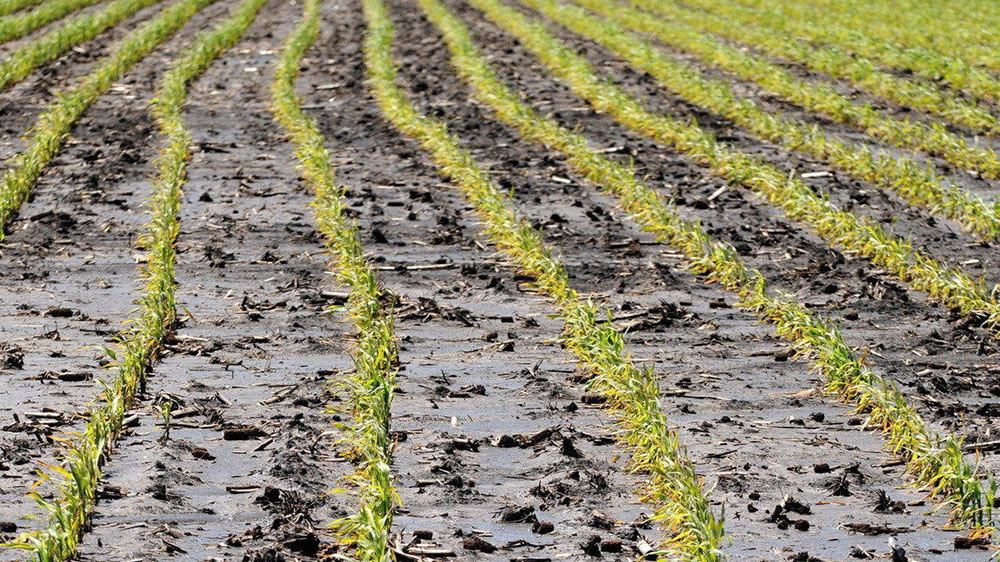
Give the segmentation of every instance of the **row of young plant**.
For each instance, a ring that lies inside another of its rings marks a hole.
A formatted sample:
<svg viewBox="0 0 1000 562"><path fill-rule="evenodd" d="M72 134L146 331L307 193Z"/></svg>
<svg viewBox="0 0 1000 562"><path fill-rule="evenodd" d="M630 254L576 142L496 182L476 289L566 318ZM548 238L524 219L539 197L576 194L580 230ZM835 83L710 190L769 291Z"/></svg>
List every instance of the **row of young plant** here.
<svg viewBox="0 0 1000 562"><path fill-rule="evenodd" d="M807 2L809 9L802 12L812 21L816 20L861 32L869 36L907 48L924 49L996 71L1000 71L1000 62L996 58L994 43L994 29L1000 20L981 11L976 12L972 3L962 2L960 9L934 2L901 2L885 3L850 0Z"/></svg>
<svg viewBox="0 0 1000 562"><path fill-rule="evenodd" d="M775 33L744 21L746 9L721 2L714 4L715 13L696 10L676 3L656 0L627 0L631 4L662 17L754 48L767 55L798 63L812 71L848 81L859 89L909 108L925 111L950 123L967 128L976 133L990 135L1000 135L1000 122L987 108L945 90L939 89L925 82L883 71L870 60L853 56L838 47L814 46L799 39Z"/></svg>
<svg viewBox="0 0 1000 562"><path fill-rule="evenodd" d="M266 0L245 0L215 29L200 34L191 46L183 51L159 84L152 110L159 130L167 141L155 163L157 172L147 212L149 220L138 243L146 250L147 261L140 271L145 283L137 315L130 321L131 327L121 335L119 350L109 350L116 372L104 385L104 389L92 408L84 429L69 442L59 467L50 467L60 478L57 495L51 502L35 492L34 498L49 515L48 527L38 532L24 535L13 545L33 550L39 562L62 562L73 557L77 544L90 519L103 464L120 434L126 413L145 384L145 377L159 353L163 339L176 320L175 243L178 235L181 189L186 180L186 164L191 152L191 139L182 122L181 109L187 93L187 83L200 74L224 50L236 42ZM188 0L171 8L130 35L119 49L158 42L175 32L207 1Z"/></svg>
<svg viewBox="0 0 1000 562"><path fill-rule="evenodd" d="M745 23L766 27L776 33L800 38L819 45L840 47L855 55L869 59L878 64L895 69L911 72L920 77L937 82L943 81L956 92L963 92L977 99L1000 103L1000 81L986 70L974 67L963 61L925 49L902 47L873 37L863 32L829 24L825 21L808 20L797 17L793 8L797 4L793 2L777 3L769 2L745 9ZM686 4L693 5L714 13L716 4L729 6L734 3L730 0L685 0Z"/></svg>
<svg viewBox="0 0 1000 562"><path fill-rule="evenodd" d="M943 127L892 117L866 103L856 103L827 84L798 78L780 66L701 33L687 24L665 19L651 18L649 13L624 5L617 5L598 0L576 0L610 20L604 22L569 9L560 11L564 17L601 24L597 29L588 29L588 35L608 46L607 40L626 41L616 52L630 58L641 53L657 53L644 42L625 32L622 26L653 35L665 43L693 54L706 64L723 69L751 82L795 105L814 111L830 119L853 126L890 145L922 151L940 157L962 170L972 170L987 178L996 179L1000 176L1000 158L989 148L971 146L961 137L948 131ZM833 142L814 132L816 146L800 142L800 150L805 149L818 156L845 165L853 164L854 160L872 158L868 151ZM661 55L646 64L667 77L685 73L696 78L701 76L666 56ZM746 108L734 112L745 120L760 124L759 116L751 119L754 104L739 100ZM904 180L915 174L925 173L918 164L907 161ZM871 163L858 169L856 164L847 171L869 175L879 167ZM716 89L725 92L730 104L736 100L724 81L718 81ZM786 120L779 126L809 129L802 125ZM775 134L779 131L763 128L763 132ZM558 4L546 3L552 11ZM716 85L706 80L700 86ZM801 132L792 136L803 137ZM900 181L889 178L892 183Z"/></svg>
<svg viewBox="0 0 1000 562"><path fill-rule="evenodd" d="M751 100L737 97L728 82L704 78L699 71L676 61L658 51L645 41L622 28L616 21L632 26L695 52L706 59L717 62L732 54L733 65L769 76L757 79L770 91L775 82L783 83L783 88L801 93L813 109L821 106L842 114L877 114L870 106L856 106L826 86L800 88L793 82L784 83L787 73L780 69L769 70L770 64L754 60L737 49L714 42L688 29L671 29L674 25L627 6L609 6L602 0L574 0L614 20L603 20L588 13L581 7L552 0L522 0L528 5L572 30L599 43L637 68L649 73L663 86L690 102L727 117L759 137L824 160L831 165L860 179L897 192L910 203L955 220L984 239L992 239L1000 234L1000 210L967 190L946 183L928 167L908 158L873 153L866 148L850 144L823 133L820 127L784 118L779 114L764 110ZM893 136L906 137L912 123L882 120Z"/></svg>
<svg viewBox="0 0 1000 562"><path fill-rule="evenodd" d="M95 37L100 33L120 23L141 9L157 4L164 0L115 0L99 11L86 13L68 20L44 35L12 51L0 65L0 90L12 85L27 77L39 66L56 58L72 48Z"/></svg>
<svg viewBox="0 0 1000 562"><path fill-rule="evenodd" d="M112 54L101 59L94 70L80 81L75 87L59 94L41 115L29 132L29 146L8 162L9 167L0 180L0 241L3 237L2 230L15 215L30 194L42 172L58 151L73 126L86 110L120 77L178 29L199 10L218 0L181 0L125 38Z"/></svg>
<svg viewBox="0 0 1000 562"><path fill-rule="evenodd" d="M713 136L696 125L667 116L646 111L638 101L598 75L584 58L552 36L543 24L496 0L468 0L497 25L517 37L551 72L596 109L607 114L627 127L687 154L695 161L735 184L746 186L783 210L787 218L807 224L822 238L850 253L863 256L916 289L926 292L933 298L966 314L981 315L992 329L1000 328L1000 304L979 280L975 280L962 269L946 266L925 252L915 249L912 244L889 232L873 221L841 210L801 181L756 158L718 143Z"/></svg>
<svg viewBox="0 0 1000 562"><path fill-rule="evenodd" d="M23 9L35 6L46 0L0 0L0 17L9 15L10 14Z"/></svg>
<svg viewBox="0 0 1000 562"><path fill-rule="evenodd" d="M619 425L618 438L632 452L631 469L645 473L649 478L642 491L643 497L655 507L655 516L670 532L663 548L673 556L688 560L713 561L722 559L723 520L713 514L694 468L659 407L659 394L655 374L650 370L637 368L628 358L622 336L608 320L608 313L582 297L569 286L567 272L543 240L541 232L515 213L507 196L499 190L442 123L419 113L398 84L391 52L393 29L381 0L364 0L364 7L369 27L364 47L364 54L375 97L384 114L402 133L418 141L445 176L449 177L465 195L483 221L484 232L490 241L523 271L532 276L538 289L554 301L555 307L564 324L563 340L584 367L594 375L592 389L605 395Z"/></svg>
<svg viewBox="0 0 1000 562"><path fill-rule="evenodd" d="M809 357L814 370L826 377L826 388L868 415L868 425L882 430L891 450L906 460L908 471L916 483L939 495L939 502L950 507L954 519L975 527L991 527L996 486L991 476L963 458L961 442L953 437L942 438L933 432L898 391L894 384L867 368L843 339L838 328L791 299L770 295L761 272L748 268L732 246L713 240L698 223L686 220L678 210L649 187L637 180L632 170L613 161L591 148L585 138L559 125L555 120L538 115L497 77L472 40L467 27L438 0L419 0L429 19L437 25L447 41L457 73L471 85L475 99L493 110L499 119L520 131L524 137L560 152L576 171L616 199L641 227L685 255L691 268L739 295L739 306L776 325L777 333L794 343L798 353Z"/></svg>
<svg viewBox="0 0 1000 562"><path fill-rule="evenodd" d="M0 42L4 42L22 37L51 22L61 18L74 11L96 4L99 0L50 0L27 12L10 15L0 18Z"/></svg>
<svg viewBox="0 0 1000 562"><path fill-rule="evenodd" d="M276 76L272 88L272 109L294 144L301 175L316 197L313 204L316 227L325 239L328 250L335 258L337 279L351 290L346 309L355 326L355 342L353 348L354 372L345 380L333 381L334 387L346 391L352 423L337 426L344 432L340 443L348 447L348 455L356 463L356 471L349 479L357 492L358 508L356 512L335 522L334 526L343 541L355 547L353 558L363 562L390 562L394 559L389 543L393 511L399 500L394 487L391 460L390 411L398 366L398 353L391 307L383 305L384 297L372 268L365 257L356 226L343 212L343 191L335 182L335 175L323 136L313 119L304 113L295 90L295 83L305 52L318 36L320 0L306 0L303 19L286 42L276 69Z"/></svg>

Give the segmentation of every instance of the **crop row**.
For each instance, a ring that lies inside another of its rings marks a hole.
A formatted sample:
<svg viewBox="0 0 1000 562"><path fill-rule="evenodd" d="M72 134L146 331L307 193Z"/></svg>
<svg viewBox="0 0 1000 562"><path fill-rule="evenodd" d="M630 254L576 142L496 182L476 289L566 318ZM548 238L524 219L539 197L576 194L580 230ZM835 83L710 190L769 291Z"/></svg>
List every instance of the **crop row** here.
<svg viewBox="0 0 1000 562"><path fill-rule="evenodd" d="M189 81L201 73L223 51L236 42L266 0L244 0L218 28L200 34L192 45L181 53L159 84L152 110L159 130L166 142L156 163L157 173L147 213L150 219L138 243L146 250L147 260L140 273L145 282L137 316L130 321L132 327L122 334L118 350L107 350L117 371L104 386L104 391L95 401L83 431L68 443L60 466L49 467L60 479L58 496L50 502L35 492L35 499L49 515L48 527L42 531L23 535L12 545L33 550L39 562L61 562L72 557L81 534L85 529L94 505L101 468L112 446L120 435L126 411L132 406L137 392L145 387L145 377L159 353L163 340L176 319L175 243L178 235L181 188L186 180L186 163L191 151L191 139L182 122L181 111ZM204 0L185 0L165 11L126 38L110 59L116 59L123 49L135 52L141 48L147 53L157 44L179 30L188 19L210 1Z"/></svg>
<svg viewBox="0 0 1000 562"><path fill-rule="evenodd" d="M101 60L95 70L84 78L73 88L59 95L39 118L30 132L29 147L11 159L9 168L0 179L0 230L10 221L30 194L42 172L57 152L73 126L86 110L121 76L174 32L197 11L217 0L184 0L172 6L155 19L148 22L124 39L114 53Z"/></svg>
<svg viewBox="0 0 1000 562"><path fill-rule="evenodd" d="M614 197L642 228L687 256L690 267L739 295L739 306L776 325L777 333L794 343L798 352L810 358L813 369L827 377L827 388L868 415L868 425L882 430L892 451L903 457L916 483L941 494L939 501L951 507L955 519L976 527L992 527L992 501L997 491L991 476L963 459L961 443L953 437L941 438L932 431L891 382L868 369L845 342L837 328L792 300L771 295L760 271L749 269L731 246L712 240L699 224L686 219L652 189L638 181L630 169L611 160L589 147L585 138L536 113L500 81L473 42L466 27L437 0L420 0L430 19L436 23L447 40L457 72L472 86L474 98L492 109L500 120L518 129L525 138L559 151L576 171ZM496 0L469 0L491 17L515 17L505 12Z"/></svg>
<svg viewBox="0 0 1000 562"><path fill-rule="evenodd" d="M677 46L695 51L699 56L733 70L744 69L770 90L782 91L792 97L807 98L811 109L827 108L841 116L866 114L881 122L886 127L874 126L867 131L888 130L893 137L911 138L908 130L914 124L880 119L870 106L856 106L828 87L811 85L791 78L785 71L751 58L738 49L714 42L695 32L674 29L675 25L630 7L610 7L601 0L575 0L615 21L603 20L588 13L580 7L549 0L523 0L526 4L572 30L599 43L627 61L634 67L649 73L662 85L688 101L729 118L759 137L818 158L858 178L897 192L909 202L955 220L986 239L1000 235L1000 215L994 207L968 191L942 182L931 170L908 158L874 154L865 148L846 143L823 133L820 128L784 118L780 115L763 109L751 100L737 97L726 81L705 79L697 70L672 60L623 28L616 21L655 35Z"/></svg>
<svg viewBox="0 0 1000 562"><path fill-rule="evenodd" d="M346 309L355 326L355 342L353 348L354 373L349 377L332 381L334 387L347 392L352 424L340 426L344 433L340 443L347 446L349 455L356 463L356 471L349 479L358 492L358 511L334 523L343 541L355 547L354 559L366 562L387 562L394 559L388 547L393 508L398 502L390 466L391 437L389 432L390 410L398 365L398 356L392 310L382 305L383 296L372 268L365 257L356 226L345 215L342 201L343 191L336 183L325 141L314 120L303 112L294 85L305 52L317 38L320 0L306 0L303 20L286 41L277 68L272 90L272 109L293 142L303 178L316 197L313 206L317 229L324 236L329 251L335 258L337 279L351 290Z"/></svg>
<svg viewBox="0 0 1000 562"><path fill-rule="evenodd" d="M33 31L74 11L96 4L99 0L51 0L40 5L36 8L28 12L15 14L0 18L0 43L25 36Z"/></svg>
<svg viewBox="0 0 1000 562"><path fill-rule="evenodd" d="M627 0L631 4L675 22L753 47L768 55L799 63L813 71L848 81L858 88L906 107L925 111L956 125L963 126L977 133L992 135L1000 134L1000 123L990 111L949 91L944 91L923 82L883 71L870 60L856 57L837 47L814 46L793 37L788 37L742 21L746 15L744 9L725 3L714 3L715 13L695 10L672 2L660 2L656 0Z"/></svg>
<svg viewBox="0 0 1000 562"><path fill-rule="evenodd" d="M667 116L646 111L637 100L597 75L586 60L553 37L541 22L527 18L516 10L494 1L470 0L472 4L482 8L498 26L512 32L556 76L595 108L637 132L674 147L733 183L743 185L782 209L790 219L808 224L820 237L850 253L862 255L918 290L926 292L933 298L966 314L982 316L987 324L995 328L1000 327L1000 305L980 281L975 280L962 269L949 267L872 221L841 210L796 178L789 177L772 165L718 143L713 136L696 125Z"/></svg>
<svg viewBox="0 0 1000 562"><path fill-rule="evenodd" d="M973 66L961 60L925 49L900 47L861 32L829 24L825 21L812 21L797 18L792 10L796 3L770 3L765 4L755 3L756 8L743 8L741 22L766 27L774 33L801 38L816 44L839 47L851 53L888 67L908 71L929 80L946 82L954 91L966 93L978 99L1000 103L1000 81L985 70ZM712 0L686 0L686 2L710 12L715 12L716 1ZM728 0L723 5L729 6L733 3Z"/></svg>
<svg viewBox="0 0 1000 562"><path fill-rule="evenodd" d="M713 4L714 13L699 11L670 2L658 2L654 0L627 0L632 4L659 15L752 47L768 55L785 59L801 64L810 70L848 81L862 90L910 108L922 110L956 125L968 128L974 132L993 136L1000 133L1000 121L983 106L921 81L883 71L870 60L854 56L838 47L814 46L804 41L760 27L749 21L750 12L741 7L722 2Z"/></svg>
<svg viewBox="0 0 1000 562"><path fill-rule="evenodd" d="M483 221L485 236L535 281L537 288L551 299L564 326L563 342L576 356L581 365L593 374L592 389L605 395L619 425L618 438L633 454L630 468L648 475L648 482L642 491L643 498L655 506L655 517L670 531L664 547L670 552L686 559L707 561L720 560L720 547L723 537L723 521L713 514L693 467L659 407L659 392L654 372L636 367L629 359L624 349L624 339L610 322L599 320L610 316L591 301L583 299L569 284L566 270L543 241L541 232L514 211L509 200L448 131L443 123L418 113L397 82L391 51L393 31L381 0L364 0L369 27L364 50L371 82L378 103L386 117L404 134L417 140L437 165L441 173L454 181Z"/></svg>
<svg viewBox="0 0 1000 562"><path fill-rule="evenodd" d="M7 59L0 63L0 90L5 88L27 77L39 66L56 58L75 46L96 37L99 33L116 25L143 8L159 3L164 0L114 0L100 11L83 14L63 23L43 36L14 50Z"/></svg>

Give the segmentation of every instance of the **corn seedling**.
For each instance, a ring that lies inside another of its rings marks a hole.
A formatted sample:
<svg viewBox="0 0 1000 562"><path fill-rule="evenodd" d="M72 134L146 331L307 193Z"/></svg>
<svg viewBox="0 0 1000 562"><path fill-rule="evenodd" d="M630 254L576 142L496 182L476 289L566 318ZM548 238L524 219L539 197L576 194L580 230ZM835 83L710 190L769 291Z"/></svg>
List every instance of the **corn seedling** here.
<svg viewBox="0 0 1000 562"><path fill-rule="evenodd" d="M1000 177L1000 158L989 148L970 147L959 135L948 132L944 127L893 118L867 104L857 104L828 85L797 78L783 68L705 35L683 23L650 17L647 13L628 6L610 4L596 0L576 0L611 20L602 21L570 6L556 10L557 3L544 2L545 12L558 11L564 23L581 33L581 23L565 23L569 20L594 24L596 28L586 30L587 36L600 42L637 66L640 52L654 57L642 61L647 68L654 68L663 76L684 76L701 82L702 98L708 97L707 87L725 96L732 117L759 134L778 135L778 130L765 128L760 115L770 115L748 100L737 100L725 82L700 79L699 74L652 49L647 43L625 32L622 26L653 35L661 41L694 54L707 64L721 68L777 94L790 103L812 110L833 120L851 125L891 145L923 151L941 158L962 169L974 170L991 179ZM797 128L799 138L809 132L820 139L811 144L799 140L794 146L797 150L806 150L870 181L880 163L859 168L853 161L873 156L866 151L835 142L808 127L785 120L780 126ZM916 172L921 171L915 163L909 163Z"/></svg>
<svg viewBox="0 0 1000 562"><path fill-rule="evenodd" d="M167 138L156 164L157 174L148 210L149 221L139 243L147 251L147 261L141 272L145 284L138 315L130 321L132 327L122 335L119 350L110 352L118 373L104 384L104 390L83 430L67 448L61 466L51 469L62 477L57 499L52 502L35 493L36 502L50 515L48 529L21 536L15 546L33 550L39 562L61 562L71 558L92 511L102 466L111 448L121 433L124 418L160 350L161 342L176 320L175 244L179 231L180 190L186 180L186 163L191 151L190 136L183 126L181 110L189 81L203 72L218 55L238 40L266 0L246 0L235 8L231 16L214 29L200 34L192 46L183 51L159 84L152 110L160 132ZM199 9L210 2L203 0L187 0L173 6L129 36L122 45L150 50L152 46L176 31Z"/></svg>
<svg viewBox="0 0 1000 562"><path fill-rule="evenodd" d="M980 315L993 328L1000 326L1000 305L980 281L975 280L961 269L948 267L872 221L841 210L799 180L787 176L773 166L719 144L712 135L694 124L646 111L639 102L597 75L586 60L553 37L542 24L495 0L468 0L496 24L514 35L558 78L570 86L577 95L627 127L677 149L731 182L746 186L783 210L789 219L807 224L831 245L866 258L916 289L926 292L934 299L967 314Z"/></svg>
<svg viewBox="0 0 1000 562"><path fill-rule="evenodd" d="M903 2L890 4L861 2L846 0L831 2L807 2L809 9L798 12L812 21L820 19L826 23L863 32L867 35L904 48L921 49L961 60L975 66L981 66L995 72L1000 70L1000 64L997 60L991 30L998 22L997 18L979 12L976 17L966 13L966 4L962 3L961 9L949 8L937 3L925 2Z"/></svg>
<svg viewBox="0 0 1000 562"><path fill-rule="evenodd" d="M382 295L373 269L364 256L356 226L344 214L341 188L337 186L324 138L314 120L303 112L294 86L305 52L317 39L320 0L306 0L302 22L287 40L277 67L272 90L272 110L294 144L301 175L315 196L313 207L316 226L325 239L328 250L335 258L337 279L351 289L346 311L355 324L356 340L353 347L354 373L344 381L335 381L335 386L347 392L352 423L337 426L345 432L339 443L349 446L348 456L356 462L356 471L349 479L358 496L358 511L334 522L333 526L344 543L355 546L354 559L366 562L388 562L395 559L388 545L393 511L399 500L393 484L391 465L390 409L394 390L398 359L392 310L382 306Z"/></svg>
<svg viewBox="0 0 1000 562"><path fill-rule="evenodd" d="M63 17L75 11L95 4L101 0L49 0L29 12L11 15L0 18L0 42L5 42L22 37L47 24Z"/></svg>
<svg viewBox="0 0 1000 562"><path fill-rule="evenodd" d="M12 85L28 76L39 66L56 58L73 47L94 38L100 33L120 23L141 9L157 4L163 0L115 0L99 12L83 14L63 23L51 31L31 42L14 50L7 59L0 64L0 90Z"/></svg>
<svg viewBox="0 0 1000 562"><path fill-rule="evenodd" d="M163 434L157 439L161 443L166 443L170 438L171 420L172 412L174 404L172 400L168 399L164 399L159 402L158 408L158 412L161 417L163 429Z"/></svg>
<svg viewBox="0 0 1000 562"><path fill-rule="evenodd" d="M883 71L870 60L856 57L837 47L815 47L804 41L766 30L749 22L743 8L724 3L713 3L714 13L694 10L673 2L661 2L657 0L628 0L628 2L658 16L753 47L765 54L802 64L812 71L849 81L853 85L863 90L906 107L922 110L951 123L987 135L1000 135L1000 123L989 110L973 102L965 100L951 92L940 90L923 82Z"/></svg>
<svg viewBox="0 0 1000 562"><path fill-rule="evenodd" d="M908 158L874 154L865 148L846 143L824 134L818 126L810 126L763 109L751 100L737 97L728 82L703 78L697 70L673 60L621 27L620 23L653 35L678 47L695 53L703 59L759 83L770 91L780 92L789 100L837 119L852 122L874 136L916 148L926 148L925 132L936 138L931 144L957 147L954 157L971 166L978 159L955 143L954 135L921 125L887 118L867 105L857 105L827 86L813 84L792 78L786 71L680 25L650 18L648 14L627 6L608 5L600 0L575 0L613 20L600 20L577 6L563 5L554 0L523 0L529 5L578 33L598 42L631 64L655 77L661 85L694 104L725 116L759 137L820 159L858 178L896 192L910 203L955 220L986 239L1000 235L1000 213L971 192L942 182L931 170ZM990 159L1000 168L1000 163L991 151L986 151Z"/></svg>
<svg viewBox="0 0 1000 562"><path fill-rule="evenodd" d="M799 353L810 358L813 370L825 376L827 389L867 414L869 425L884 432L890 450L904 458L914 483L935 493L943 506L949 506L955 519L973 526L992 528L992 503L996 490L991 475L964 460L958 440L936 436L892 384L866 367L844 341L837 328L789 298L770 295L760 271L748 269L734 248L712 239L698 223L686 220L672 204L662 199L655 191L637 180L631 169L618 164L589 147L585 138L559 125L555 120L539 116L497 77L472 40L467 27L437 0L419 0L426 13L443 33L458 74L472 86L474 98L492 109L500 120L518 129L524 137L559 151L576 171L617 199L642 228L685 255L691 268L740 296L739 305L765 321L773 322L779 335L793 342Z"/></svg>
<svg viewBox="0 0 1000 562"><path fill-rule="evenodd" d="M592 388L605 395L619 426L618 438L632 453L630 469L647 474L648 480L641 491L642 498L656 508L654 518L662 523L668 532L663 555L675 559L713 561L722 560L723 520L713 514L694 468L659 407L659 392L655 375L651 370L636 367L625 352L624 339L611 323L602 319L610 317L592 302L582 298L569 286L567 272L543 240L541 232L515 213L510 202L449 132L444 124L419 113L398 85L391 53L393 30L381 0L365 0L364 7L369 27L364 46L364 53L371 84L378 103L386 117L404 134L418 141L445 176L451 178L464 193L484 223L484 232L490 241L535 280L536 287L551 299L564 323L563 341L585 368L593 374Z"/></svg>

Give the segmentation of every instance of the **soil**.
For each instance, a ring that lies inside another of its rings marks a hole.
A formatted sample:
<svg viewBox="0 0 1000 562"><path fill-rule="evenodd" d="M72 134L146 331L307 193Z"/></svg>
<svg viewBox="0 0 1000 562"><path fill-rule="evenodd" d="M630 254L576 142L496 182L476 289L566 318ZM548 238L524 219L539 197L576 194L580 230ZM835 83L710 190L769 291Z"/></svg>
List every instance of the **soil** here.
<svg viewBox="0 0 1000 562"><path fill-rule="evenodd" d="M290 145L268 110L273 67L282 43L301 16L300 4L269 2L241 40L193 84L184 114L196 144L183 199L177 273L180 317L106 467L93 524L80 547L80 560L306 560L344 556L327 524L353 510L351 495L333 493L353 467L338 456L337 395L328 385L350 369L350 323L336 307L345 297L332 278ZM392 410L393 466L401 502L391 540L400 560L431 560L435 551L462 560L634 560L662 534L634 492L640 482L614 438L614 422L587 391L571 354L561 347L552 307L481 235L479 222L457 188L441 178L423 151L383 120L367 89L360 51L365 27L359 0L340 0L324 4L320 37L303 62L299 90L325 136L364 245L394 306L402 366ZM523 141L474 100L452 69L439 34L411 0L390 0L402 84L423 112L443 119L559 253L577 290L601 302L625 331L634 361L656 369L667 414L726 520L732 560L844 560L868 554L889 559L891 535L913 560L982 560L984 550L955 548L962 536L921 492L904 486L903 468L847 406L822 393L822 382L767 325L734 307L732 295L687 271L676 253L638 230L609 197L581 180L549 149ZM157 78L180 47L236 3L225 0L207 8L89 109L0 247L0 373L11 382L0 389L0 519L22 531L38 524L28 491L40 462L54 461L58 437L79 427L107 360L101 348L113 342L138 294L136 241L159 139L146 108ZM704 224L712 235L731 244L777 288L842 324L845 336L877 371L893 379L933 425L976 442L994 442L1000 409L996 344L985 329L927 301L863 260L838 252L739 186L726 186L683 156L629 132L576 98L513 39L459 0L446 0L489 51L497 73L539 111L581 132ZM845 208L874 217L945 259L993 281L996 250L870 186L833 173L807 180ZM800 173L827 168L764 143L670 95L597 46L558 31L602 70L656 111L695 120L732 145ZM129 27L122 25L0 95L3 154L13 154L52 88L85 72ZM994 472L1000 463L991 444L981 459Z"/></svg>

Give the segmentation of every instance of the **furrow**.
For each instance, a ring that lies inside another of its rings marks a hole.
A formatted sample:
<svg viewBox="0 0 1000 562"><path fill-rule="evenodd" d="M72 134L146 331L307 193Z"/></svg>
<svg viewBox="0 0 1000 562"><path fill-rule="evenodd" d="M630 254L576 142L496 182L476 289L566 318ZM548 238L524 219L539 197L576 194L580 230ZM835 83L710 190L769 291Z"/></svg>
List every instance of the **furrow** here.
<svg viewBox="0 0 1000 562"><path fill-rule="evenodd" d="M890 450L906 459L910 473L918 485L942 494L938 501L949 507L957 520L974 527L993 528L992 507L996 489L992 476L964 459L960 440L950 436L943 438L934 433L892 383L867 368L844 341L837 327L808 311L804 306L790 299L770 295L760 271L748 269L733 247L712 240L699 224L687 221L653 190L637 181L631 170L618 165L589 147L586 139L565 129L553 120L540 117L499 81L472 41L468 29L437 0L420 0L422 6L447 37L457 71L473 86L476 98L493 108L499 118L520 130L525 137L560 151L580 174L619 199L621 206L660 241L671 244L688 258L693 271L705 274L739 296L741 306L765 320L775 322L777 333L794 343L800 353L811 358L815 370L825 375L828 389L868 414L868 423L884 432Z"/></svg>
<svg viewBox="0 0 1000 562"><path fill-rule="evenodd" d="M45 0L3 0L0 4L0 16L6 16L12 13L26 8L35 6L43 2Z"/></svg>
<svg viewBox="0 0 1000 562"><path fill-rule="evenodd" d="M29 195L48 164L58 151L73 125L80 117L113 83L147 55L160 43L181 27L197 10L214 2L216 0L185 0L172 6L155 19L150 21L124 39L113 53L104 59L94 71L85 77L73 88L65 92L49 105L29 133L31 138L29 147L9 160L9 167L0 180L0 228L6 228Z"/></svg>
<svg viewBox="0 0 1000 562"><path fill-rule="evenodd" d="M35 499L49 514L49 527L41 532L20 537L17 541L33 551L40 562L68 560L74 556L81 533L85 531L95 504L102 465L122 431L125 414L132 406L137 394L145 390L145 379L176 319L175 246L179 230L180 191L186 176L186 161L190 154L191 144L180 117L187 82L202 72L220 52L236 41L252 20L264 0L247 0L219 27L198 37L193 46L183 52L165 76L153 105L153 112L166 144L156 164L158 171L148 211L149 223L139 242L147 253L141 275L145 283L138 314L132 320L133 327L123 334L119 350L107 350L118 372L105 387L80 435L68 443L61 467L49 467L61 482L58 497L51 502L36 493ZM178 4L136 32L131 39L145 43L161 41L177 30L206 2L192 2Z"/></svg>
<svg viewBox="0 0 1000 562"><path fill-rule="evenodd" d="M77 10L96 4L102 0L51 0L26 13L10 15L0 18L0 43L8 41L22 37L47 24L57 20Z"/></svg>
<svg viewBox="0 0 1000 562"><path fill-rule="evenodd" d="M693 54L707 64L721 68L777 94L787 101L825 116L835 121L849 124L890 145L922 151L940 157L961 169L975 171L988 178L996 179L1000 173L1000 160L990 148L970 146L963 138L938 126L893 118L867 104L857 104L827 85L797 78L783 68L705 35L687 25L651 17L647 13L625 5L614 6L592 0L576 1L609 19L603 21L570 9L558 10L562 20L585 21L596 27L588 30L588 34L603 44L610 44L619 54L661 71L671 69L671 75L681 75L686 68L660 55L635 36L627 34L623 28L649 33L661 41ZM859 171L844 154L846 146L829 154L822 150L813 149L817 156L823 156L855 173ZM550 13L561 4L544 2L540 4ZM632 59L640 51L647 55L647 59ZM611 37L626 44L620 45L608 41ZM854 159L862 158L868 153L859 153ZM871 176L874 172L865 170L866 175Z"/></svg>
<svg viewBox="0 0 1000 562"><path fill-rule="evenodd" d="M989 32L990 27L997 24L997 19L981 13L975 15L976 9L966 10L965 6L942 10L942 6L936 3L920 3L904 2L892 5L840 1L836 2L812 2L809 10L796 11L810 22L821 18L826 22L842 28L855 30L888 43L904 48L916 48L965 61L971 65L983 67L995 72L1000 70Z"/></svg>
<svg viewBox="0 0 1000 562"><path fill-rule="evenodd" d="M879 40L858 31L844 28L839 26L799 19L789 12L795 4L769 4L765 6L755 2L756 10L745 5L745 12L753 24L763 26L783 35L802 38L818 45L841 48L851 53L890 68L911 72L932 82L945 82L953 91L969 95L978 100L994 102L1000 101L1000 81L988 72L957 59L920 48L906 48ZM690 4L714 13L716 3L703 0L690 0ZM726 6L746 4L738 1L725 0Z"/></svg>
<svg viewBox="0 0 1000 562"><path fill-rule="evenodd" d="M628 0L632 4L657 15L758 49L765 54L801 64L810 70L848 81L855 86L872 94L910 108L921 110L951 123L981 134L996 135L1000 132L1000 123L987 107L964 99L953 93L922 82L881 70L870 60L854 56L837 47L813 46L804 41L767 30L752 23L746 11L738 7L723 3L713 4L714 12L697 11L672 2L659 2L652 0Z"/></svg>
<svg viewBox="0 0 1000 562"><path fill-rule="evenodd" d="M143 8L155 5L164 0L115 0L99 12L84 14L62 24L56 28L28 44L22 46L11 53L9 57L0 64L0 89L6 88L22 80L43 64L52 60L74 47L95 37L102 32L120 23Z"/></svg>

